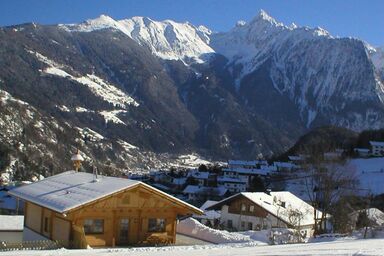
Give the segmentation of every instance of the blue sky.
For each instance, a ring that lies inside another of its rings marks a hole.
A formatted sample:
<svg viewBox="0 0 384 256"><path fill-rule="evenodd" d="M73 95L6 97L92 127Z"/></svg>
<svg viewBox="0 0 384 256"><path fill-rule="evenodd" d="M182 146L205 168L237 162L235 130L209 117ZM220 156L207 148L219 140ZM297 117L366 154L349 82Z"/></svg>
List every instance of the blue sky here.
<svg viewBox="0 0 384 256"><path fill-rule="evenodd" d="M150 0L34 0L0 0L0 26L31 22L36 22L42 24L71 23L77 23L90 18L94 18L102 14L106 14L116 19L128 18L134 16L146 16L156 20L171 19L178 21L189 21L196 25L204 25L215 31L227 31L239 20L248 21L258 13L261 8L277 20L287 24L294 22L298 25L306 25L312 27L320 26L330 31L332 35L345 36L353 36L364 40L375 46L384 45L384 0L261 0Z"/></svg>

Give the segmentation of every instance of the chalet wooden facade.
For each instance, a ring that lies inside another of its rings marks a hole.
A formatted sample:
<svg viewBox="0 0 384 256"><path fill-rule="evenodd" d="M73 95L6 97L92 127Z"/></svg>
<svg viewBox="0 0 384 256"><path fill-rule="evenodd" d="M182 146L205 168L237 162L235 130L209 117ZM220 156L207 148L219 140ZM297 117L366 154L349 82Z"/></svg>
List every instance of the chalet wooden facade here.
<svg viewBox="0 0 384 256"><path fill-rule="evenodd" d="M175 244L177 220L178 216L203 213L199 209L141 182L125 179L101 176L96 178L91 174L71 171L56 175L35 183L17 188L9 193L25 201L25 228L30 230L48 239L61 241L65 247L80 248L109 246L107 247L145 244Z"/></svg>

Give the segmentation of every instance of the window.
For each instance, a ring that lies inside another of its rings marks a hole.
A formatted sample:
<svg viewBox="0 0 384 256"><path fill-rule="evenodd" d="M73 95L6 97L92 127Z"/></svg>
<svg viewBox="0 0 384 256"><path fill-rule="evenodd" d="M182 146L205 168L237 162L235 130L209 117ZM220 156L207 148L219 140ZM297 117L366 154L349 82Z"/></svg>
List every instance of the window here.
<svg viewBox="0 0 384 256"><path fill-rule="evenodd" d="M245 222L243 221L241 221L241 227L244 228L245 228Z"/></svg>
<svg viewBox="0 0 384 256"><path fill-rule="evenodd" d="M44 219L44 232L49 232L49 219L50 218L46 217Z"/></svg>
<svg viewBox="0 0 384 256"><path fill-rule="evenodd" d="M241 204L241 211L246 211L246 205L245 204Z"/></svg>
<svg viewBox="0 0 384 256"><path fill-rule="evenodd" d="M248 222L248 230L252 230L253 229L253 225L252 222Z"/></svg>
<svg viewBox="0 0 384 256"><path fill-rule="evenodd" d="M254 212L254 205L250 205L249 208L249 212Z"/></svg>
<svg viewBox="0 0 384 256"><path fill-rule="evenodd" d="M103 234L104 232L104 220L102 219L85 219L84 222L84 230L85 234Z"/></svg>
<svg viewBox="0 0 384 256"><path fill-rule="evenodd" d="M232 228L233 226L232 220L227 220L227 226L228 228Z"/></svg>
<svg viewBox="0 0 384 256"><path fill-rule="evenodd" d="M160 219L150 218L152 219L148 219L148 232L165 232L166 226L166 224L165 219Z"/></svg>

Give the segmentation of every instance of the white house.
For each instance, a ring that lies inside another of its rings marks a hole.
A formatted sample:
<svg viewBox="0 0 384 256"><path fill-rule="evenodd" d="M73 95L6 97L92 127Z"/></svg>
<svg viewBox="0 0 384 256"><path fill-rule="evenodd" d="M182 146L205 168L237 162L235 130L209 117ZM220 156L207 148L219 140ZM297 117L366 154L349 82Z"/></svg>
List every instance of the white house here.
<svg viewBox="0 0 384 256"><path fill-rule="evenodd" d="M217 178L218 184L219 184L224 187L229 191L232 193L245 192L248 186L248 181L249 177L248 176L244 177L245 176L238 177L222 176Z"/></svg>
<svg viewBox="0 0 384 256"><path fill-rule="evenodd" d="M314 218L315 208L286 190L282 192L270 192L269 194L262 192L245 192L234 195L219 202L207 208L206 210L221 210L221 214L220 223L225 229L242 231L247 230L257 230L275 228L295 228L300 230L304 236L312 236L315 223ZM316 215L320 216L321 212L316 209Z"/></svg>
<svg viewBox="0 0 384 256"><path fill-rule="evenodd" d="M370 141L371 151L372 155L375 156L383 156L384 154L384 142L374 141Z"/></svg>

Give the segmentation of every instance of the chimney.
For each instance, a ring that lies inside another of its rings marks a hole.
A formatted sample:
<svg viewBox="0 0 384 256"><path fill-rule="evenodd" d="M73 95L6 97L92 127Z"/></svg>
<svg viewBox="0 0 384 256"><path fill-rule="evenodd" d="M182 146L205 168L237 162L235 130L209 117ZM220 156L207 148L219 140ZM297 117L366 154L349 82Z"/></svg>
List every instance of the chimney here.
<svg viewBox="0 0 384 256"><path fill-rule="evenodd" d="M79 150L77 148L76 154L72 155L71 159L73 163L73 165L75 169L75 171L79 171L80 168L84 159L80 154Z"/></svg>

